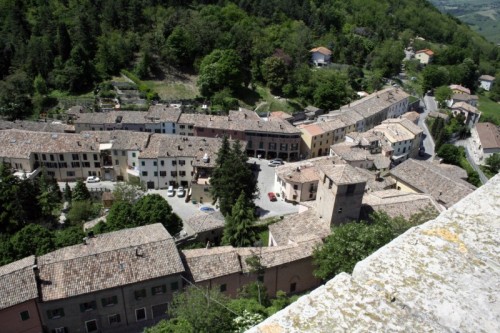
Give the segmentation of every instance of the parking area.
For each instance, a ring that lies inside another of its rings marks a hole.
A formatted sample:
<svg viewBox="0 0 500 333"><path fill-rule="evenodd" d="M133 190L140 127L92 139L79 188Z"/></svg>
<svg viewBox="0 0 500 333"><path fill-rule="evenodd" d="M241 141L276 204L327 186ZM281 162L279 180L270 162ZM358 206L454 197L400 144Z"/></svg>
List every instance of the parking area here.
<svg viewBox="0 0 500 333"><path fill-rule="evenodd" d="M298 212L300 206L285 202L281 197L277 197L277 201L271 201L266 193L274 191L275 167L268 166L269 160L254 158L250 158L249 163L254 164L259 167L254 171L258 177L258 185L259 195L255 202L258 207L257 211L261 219L290 214ZM211 202L193 204L191 201L185 202L186 196L181 197L177 197L177 189L175 189L175 194L172 198L167 196L167 189L155 190L147 190L147 193L158 193L167 200L172 207L174 212L178 214L183 220L189 218L199 212L201 207L210 207L215 209ZM106 181L101 181L96 183L85 183L90 191L107 190L113 190L116 182ZM60 190L64 190L66 182L59 182ZM76 182L68 183L72 189L75 186Z"/></svg>

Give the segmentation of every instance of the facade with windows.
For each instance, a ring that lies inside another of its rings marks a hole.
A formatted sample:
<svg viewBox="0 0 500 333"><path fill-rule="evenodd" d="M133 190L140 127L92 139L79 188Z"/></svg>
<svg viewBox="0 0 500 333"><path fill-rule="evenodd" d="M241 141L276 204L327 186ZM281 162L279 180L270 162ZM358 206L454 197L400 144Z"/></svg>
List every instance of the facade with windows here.
<svg viewBox="0 0 500 333"><path fill-rule="evenodd" d="M49 332L125 332L140 331L144 327L152 325L166 316L166 312L174 294L182 288L181 275L184 269L173 239L160 223L142 227L103 234L87 238L85 243L60 249L38 258L38 277L41 282L41 296L39 306L42 321Z"/></svg>

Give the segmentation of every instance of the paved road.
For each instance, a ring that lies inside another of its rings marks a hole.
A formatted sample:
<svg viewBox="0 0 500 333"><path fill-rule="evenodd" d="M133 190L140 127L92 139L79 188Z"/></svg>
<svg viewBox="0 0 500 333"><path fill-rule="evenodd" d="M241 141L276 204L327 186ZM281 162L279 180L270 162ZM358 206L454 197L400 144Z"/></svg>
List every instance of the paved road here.
<svg viewBox="0 0 500 333"><path fill-rule="evenodd" d="M425 121L429 113L437 110L437 105L433 97L425 95L423 99L424 105L424 112L420 114L419 122L418 124L423 130L424 136L423 145L425 149L426 155L421 159L426 159L433 158L435 154L435 144L427 126Z"/></svg>

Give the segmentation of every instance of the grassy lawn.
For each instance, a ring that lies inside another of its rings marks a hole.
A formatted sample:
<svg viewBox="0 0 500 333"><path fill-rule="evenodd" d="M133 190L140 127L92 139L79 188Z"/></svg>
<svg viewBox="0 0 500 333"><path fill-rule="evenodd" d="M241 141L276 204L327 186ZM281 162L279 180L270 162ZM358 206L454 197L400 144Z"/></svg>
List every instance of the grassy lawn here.
<svg viewBox="0 0 500 333"><path fill-rule="evenodd" d="M291 114L296 111L303 110L303 106L299 103L297 101L283 98L276 98L277 96L272 95L270 91L267 87L257 86L250 103L248 100L244 95L241 99L243 103L248 105L248 107L254 107L260 105L257 111L260 112L264 112L283 111ZM251 103L256 103L252 105Z"/></svg>
<svg viewBox="0 0 500 333"><path fill-rule="evenodd" d="M258 234L258 238L261 240L263 248L268 246L269 236L269 230L267 229L262 231Z"/></svg>
<svg viewBox="0 0 500 333"><path fill-rule="evenodd" d="M481 95L479 97L479 109L482 113L482 115L480 119L481 121L486 119L493 122L497 125L500 125L500 104L491 100L485 96Z"/></svg>
<svg viewBox="0 0 500 333"><path fill-rule="evenodd" d="M162 100L194 99L199 93L198 89L196 85L196 79L192 80L180 81L172 81L168 80L156 81L151 80L149 81L141 81L153 90L157 92Z"/></svg>

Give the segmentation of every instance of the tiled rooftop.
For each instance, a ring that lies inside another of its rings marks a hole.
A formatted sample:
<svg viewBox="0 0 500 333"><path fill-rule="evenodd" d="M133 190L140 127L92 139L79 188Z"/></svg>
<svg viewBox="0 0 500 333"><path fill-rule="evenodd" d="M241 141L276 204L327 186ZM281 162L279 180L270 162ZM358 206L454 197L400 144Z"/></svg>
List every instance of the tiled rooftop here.
<svg viewBox="0 0 500 333"><path fill-rule="evenodd" d="M392 177L377 177L375 173L369 170L360 168L356 168L357 171L364 175L367 179L367 183L365 187L367 190L372 191L380 191L385 190L391 188L395 186L396 182Z"/></svg>
<svg viewBox="0 0 500 333"><path fill-rule="evenodd" d="M457 109L461 109L471 113L480 113L480 111L475 107L465 102L456 102L458 103L454 103L451 108L452 110Z"/></svg>
<svg viewBox="0 0 500 333"><path fill-rule="evenodd" d="M414 135L417 135L423 132L423 131L420 127L410 120L405 118L395 118L393 119L388 119L383 121L382 124L399 124L409 131Z"/></svg>
<svg viewBox="0 0 500 333"><path fill-rule="evenodd" d="M267 121L260 118L253 112L246 110L241 110L239 111L231 111L228 116L219 116L200 114L189 114L183 113L178 120L179 124L191 124L198 128L210 128L222 130L237 131L264 132L294 134L300 134L300 131L288 122L278 118L269 118Z"/></svg>
<svg viewBox="0 0 500 333"><path fill-rule="evenodd" d="M117 123L126 124L143 124L150 121L146 117L149 112L137 111L112 111L108 112L83 113L77 114L77 117L74 121L75 124L113 124Z"/></svg>
<svg viewBox="0 0 500 333"><path fill-rule="evenodd" d="M180 257L173 239L161 224L153 224L151 225L102 234L87 239L86 243L63 248L39 257L38 262L41 280L47 282L41 284L42 301L47 301L80 295L101 290L134 283L159 277L182 273L184 269Z"/></svg>
<svg viewBox="0 0 500 333"><path fill-rule="evenodd" d="M335 162L336 163L344 163L340 159L333 157L320 157L297 162L287 163L281 166L276 167L276 174L281 178L291 182L298 183L303 183L315 181L319 181L319 175L318 166L321 164L326 163L326 164Z"/></svg>
<svg viewBox="0 0 500 333"><path fill-rule="evenodd" d="M185 250L181 251L183 259L194 282L198 282L223 276L239 272L241 271L240 261L236 252L232 246L225 246L206 249L205 248L199 249Z"/></svg>
<svg viewBox="0 0 500 333"><path fill-rule="evenodd" d="M331 179L336 185L340 185L360 183L366 182L366 177L362 174L358 172L355 168L347 164L323 163L318 168L323 171L327 177Z"/></svg>
<svg viewBox="0 0 500 333"><path fill-rule="evenodd" d="M180 116L182 111L178 108L172 107L166 105L160 104L151 105L145 117L149 120L156 122L165 122L176 123Z"/></svg>
<svg viewBox="0 0 500 333"><path fill-rule="evenodd" d="M37 299L38 295L37 286L33 269L35 262L35 256L30 256L0 267L0 310L31 300Z"/></svg>
<svg viewBox="0 0 500 333"><path fill-rule="evenodd" d="M191 137L167 134L153 134L147 147L140 153L139 158L150 158L173 157L189 157L194 156L199 165L207 166L214 166L216 154L217 153L222 143L222 138L216 138ZM206 153L210 159L208 163L203 162L203 158Z"/></svg>
<svg viewBox="0 0 500 333"><path fill-rule="evenodd" d="M500 148L500 127L499 127L492 123L476 123L476 130L478 134L479 138L481 142L482 149L489 149Z"/></svg>
<svg viewBox="0 0 500 333"><path fill-rule="evenodd" d="M381 153L375 154L371 154L370 150L359 147L357 144L348 142L343 142L341 143L335 144L330 147L331 151L342 159L348 162L365 161L374 161L376 157L381 156Z"/></svg>
<svg viewBox="0 0 500 333"><path fill-rule="evenodd" d="M401 101L409 97L409 95L401 89L395 88L387 88L377 92L363 98L355 101L351 103L346 107L341 108L344 111L355 111L365 118L373 115L380 112L396 103Z"/></svg>
<svg viewBox="0 0 500 333"><path fill-rule="evenodd" d="M306 235L312 235L322 239L326 237L331 233L330 226L330 222L319 218L316 214L315 209L308 209L307 211L297 214L285 216L283 220L269 226L269 232L278 245L287 245L291 242L294 242Z"/></svg>
<svg viewBox="0 0 500 333"><path fill-rule="evenodd" d="M390 174L395 177L424 193L430 194L433 198L446 207L449 207L467 195L473 192L477 188L461 179L455 177L444 169L439 166L427 161L421 161L413 159L408 159L391 170Z"/></svg>
<svg viewBox="0 0 500 333"><path fill-rule="evenodd" d="M367 218L368 214L374 211L384 211L391 217L401 216L407 219L423 210L427 211L432 210L437 213L442 211L442 209L434 200L430 195L417 193L408 193L392 189L368 193L363 196L362 211L362 218Z"/></svg>
<svg viewBox="0 0 500 333"><path fill-rule="evenodd" d="M388 141L392 143L415 139L415 134L413 133L400 123L383 123L376 126L371 130L375 133L379 133L383 135ZM410 123L412 123L406 119L403 119ZM419 131L422 132L422 130Z"/></svg>
<svg viewBox="0 0 500 333"><path fill-rule="evenodd" d="M17 120L12 122L10 121L0 120L0 130L9 129L14 129L32 131L60 133L72 133L76 130L73 125L69 125L58 121L51 121L47 122L33 121Z"/></svg>
<svg viewBox="0 0 500 333"><path fill-rule="evenodd" d="M479 80L484 81L494 81L495 79L496 78L490 75L481 75L479 78Z"/></svg>
<svg viewBox="0 0 500 333"><path fill-rule="evenodd" d="M461 91L464 94L470 94L470 89L467 88L460 85L454 84L453 84L449 86L450 89L454 91L455 90Z"/></svg>
<svg viewBox="0 0 500 333"><path fill-rule="evenodd" d="M185 220L184 219L183 223L188 225L192 228L195 233L200 233L206 231L218 229L223 228L225 224L224 216L219 212L215 212L209 213L200 212Z"/></svg>

